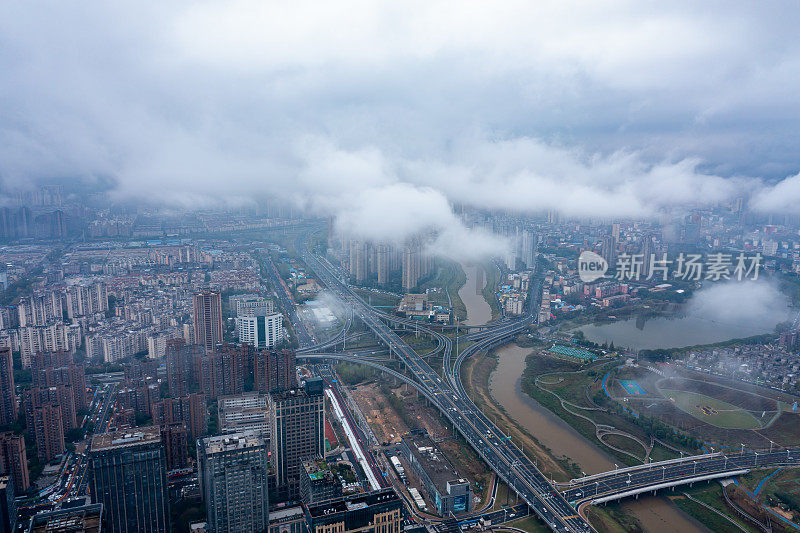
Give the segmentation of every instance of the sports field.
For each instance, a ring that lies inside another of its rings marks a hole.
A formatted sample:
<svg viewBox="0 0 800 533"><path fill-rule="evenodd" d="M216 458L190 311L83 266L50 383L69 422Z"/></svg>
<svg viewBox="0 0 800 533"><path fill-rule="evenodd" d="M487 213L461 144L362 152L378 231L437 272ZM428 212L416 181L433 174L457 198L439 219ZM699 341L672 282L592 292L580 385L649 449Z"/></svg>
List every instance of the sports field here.
<svg viewBox="0 0 800 533"><path fill-rule="evenodd" d="M721 428L738 429L757 429L761 427L759 420L749 412L733 405L711 397L697 393L678 390L662 389L661 392L664 397L673 402L676 407L702 421Z"/></svg>
<svg viewBox="0 0 800 533"><path fill-rule="evenodd" d="M620 384L628 395L635 396L645 395L646 393L642 387L635 381L631 380L620 380L619 382Z"/></svg>

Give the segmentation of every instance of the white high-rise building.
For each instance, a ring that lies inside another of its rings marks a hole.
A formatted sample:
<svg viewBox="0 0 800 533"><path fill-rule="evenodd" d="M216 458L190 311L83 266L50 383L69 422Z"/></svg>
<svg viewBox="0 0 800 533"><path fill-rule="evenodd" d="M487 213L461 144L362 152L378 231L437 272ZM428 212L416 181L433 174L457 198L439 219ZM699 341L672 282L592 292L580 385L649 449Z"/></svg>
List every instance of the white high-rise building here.
<svg viewBox="0 0 800 533"><path fill-rule="evenodd" d="M237 334L240 342L250 344L256 348L271 348L277 345L283 338L283 316L279 313L275 313L267 316L244 316L236 317L236 324Z"/></svg>
<svg viewBox="0 0 800 533"><path fill-rule="evenodd" d="M274 305L272 300L264 298L260 296L250 295L242 295L235 298L236 312L236 316L266 316L274 313ZM232 302L235 297L231 297Z"/></svg>

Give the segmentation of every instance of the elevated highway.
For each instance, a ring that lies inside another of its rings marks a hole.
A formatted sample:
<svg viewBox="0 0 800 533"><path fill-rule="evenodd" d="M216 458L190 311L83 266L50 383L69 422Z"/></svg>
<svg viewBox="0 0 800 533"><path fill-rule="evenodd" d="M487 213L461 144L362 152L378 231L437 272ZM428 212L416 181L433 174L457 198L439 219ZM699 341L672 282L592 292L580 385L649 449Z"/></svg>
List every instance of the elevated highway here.
<svg viewBox="0 0 800 533"><path fill-rule="evenodd" d="M418 387L444 415L496 473L555 531L590 532L592 528L559 493L529 459L482 414L462 390L453 388L451 376L445 381L412 349L377 316L373 309L368 306L325 264L303 246L297 248L306 264L317 276L340 300L353 308L356 315L398 359L414 377ZM530 323L528 319L498 328L503 336L518 332Z"/></svg>
<svg viewBox="0 0 800 533"><path fill-rule="evenodd" d="M770 468L782 466L800 466L800 448L787 448L773 451L764 450L760 451L744 450L738 453L718 453L692 456L621 469L572 480L561 487L563 496L574 505L602 503L661 489L712 479L730 477L761 468Z"/></svg>

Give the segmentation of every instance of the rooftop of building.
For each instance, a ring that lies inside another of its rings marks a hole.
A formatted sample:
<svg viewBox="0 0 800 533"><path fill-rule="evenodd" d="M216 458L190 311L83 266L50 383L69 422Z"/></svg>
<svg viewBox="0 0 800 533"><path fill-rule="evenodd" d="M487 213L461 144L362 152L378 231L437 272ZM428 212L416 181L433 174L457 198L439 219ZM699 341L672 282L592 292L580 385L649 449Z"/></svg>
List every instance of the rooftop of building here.
<svg viewBox="0 0 800 533"><path fill-rule="evenodd" d="M324 461L303 461L303 467L311 480L321 480L326 478L333 479L333 475L330 466Z"/></svg>
<svg viewBox="0 0 800 533"><path fill-rule="evenodd" d="M447 493L447 482L459 482L461 478L458 473L449 461L438 448L435 443L429 436L422 434L403 436L403 441L412 452L430 479L442 493Z"/></svg>
<svg viewBox="0 0 800 533"><path fill-rule="evenodd" d="M99 533L101 529L102 505L98 503L37 514L31 518L30 526L27 531L31 533L44 533L80 531L87 533Z"/></svg>
<svg viewBox="0 0 800 533"><path fill-rule="evenodd" d="M323 389L323 380L320 378L308 378L304 380L304 386L291 389L284 391L271 393L272 401L278 401L288 400L308 397L321 396Z"/></svg>
<svg viewBox="0 0 800 533"><path fill-rule="evenodd" d="M160 441L161 437L159 426L138 428L95 435L92 439L90 451L97 451L136 446L147 444Z"/></svg>
<svg viewBox="0 0 800 533"><path fill-rule="evenodd" d="M338 498L326 501L316 505L308 506L308 515L313 518L318 517L323 517L338 513L349 511L396 502L400 505L402 501L393 488L386 488L376 491Z"/></svg>
<svg viewBox="0 0 800 533"><path fill-rule="evenodd" d="M269 520L271 524L282 523L300 519L304 519L305 514L304 513L303 506L297 506L280 508L280 509L269 511Z"/></svg>
<svg viewBox="0 0 800 533"><path fill-rule="evenodd" d="M221 413L223 410L234 409L239 409L246 405L251 406L266 407L267 403L266 396L254 391L252 392L247 392L242 394L222 396L218 399L218 409Z"/></svg>
<svg viewBox="0 0 800 533"><path fill-rule="evenodd" d="M222 435L203 439L203 443L206 453L210 454L265 445L265 441L257 433L251 432L243 432L234 434Z"/></svg>

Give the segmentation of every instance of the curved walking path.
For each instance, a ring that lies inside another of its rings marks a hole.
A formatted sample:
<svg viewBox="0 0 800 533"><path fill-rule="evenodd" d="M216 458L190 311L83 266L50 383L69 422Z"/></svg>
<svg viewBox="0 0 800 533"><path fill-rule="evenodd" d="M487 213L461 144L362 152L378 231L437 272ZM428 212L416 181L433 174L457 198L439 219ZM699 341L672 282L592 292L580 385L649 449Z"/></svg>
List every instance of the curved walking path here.
<svg viewBox="0 0 800 533"><path fill-rule="evenodd" d="M558 399L562 408L569 413L575 416L587 421L593 425L595 429L595 438L605 446L619 453L624 454L644 463L646 463L652 450L652 444L649 446L636 436L615 427L599 424L589 417L573 410L596 411L607 412L607 409L598 406L592 407L580 406L564 399L555 392L547 388L539 383L539 379L559 374L578 374L586 372L587 368L582 370L565 372L555 372L543 374L534 378L534 385L541 390L553 395ZM644 451L644 458L633 453L615 446L603 438L609 435L616 435L628 438L636 442L641 445ZM561 382L551 383L543 382L544 385L554 385Z"/></svg>

